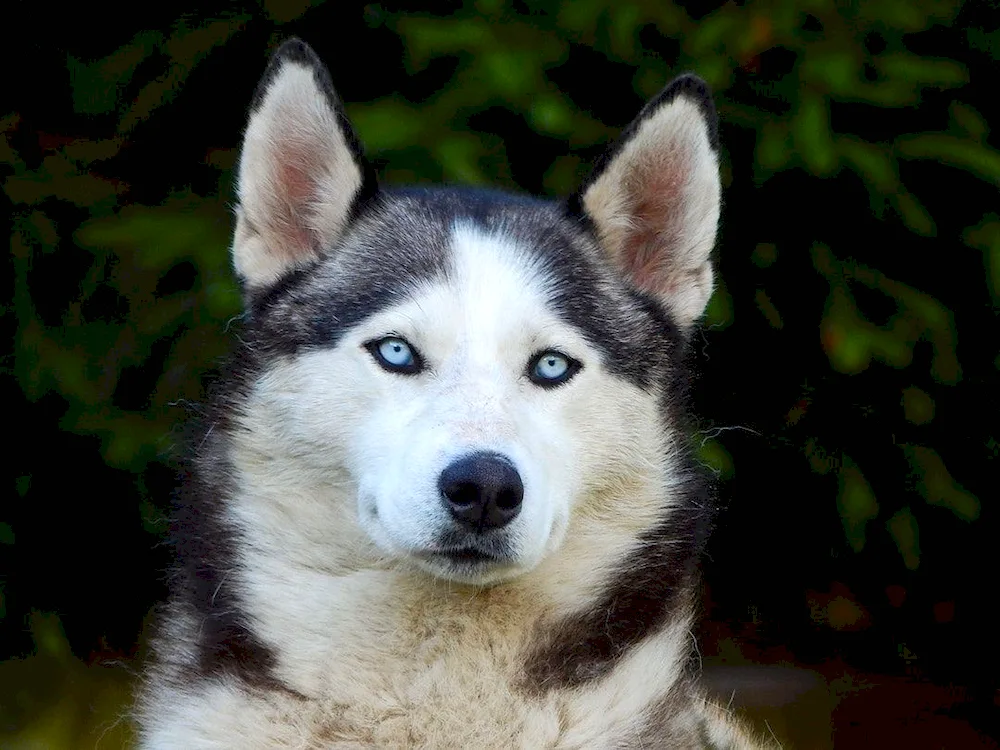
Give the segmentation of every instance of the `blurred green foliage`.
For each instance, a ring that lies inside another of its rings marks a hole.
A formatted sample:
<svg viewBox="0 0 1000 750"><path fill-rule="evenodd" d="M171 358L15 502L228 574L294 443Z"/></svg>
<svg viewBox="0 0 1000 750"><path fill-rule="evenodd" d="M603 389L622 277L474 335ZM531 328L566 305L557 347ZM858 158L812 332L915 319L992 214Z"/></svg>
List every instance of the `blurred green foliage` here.
<svg viewBox="0 0 1000 750"><path fill-rule="evenodd" d="M96 664L86 665L73 655L57 617L35 613L30 620L31 631L37 645L36 651L30 658L7 661L0 669L5 701L0 704L0 734L5 750L54 750L58 748L119 748L131 746L133 734L127 713L133 686L132 673L120 665Z"/></svg>
<svg viewBox="0 0 1000 750"><path fill-rule="evenodd" d="M832 2L826 0L680 4L480 0L435 13L369 5L265 2L185 13L150 9L123 28L87 17L88 42L76 39L73 19L36 19L40 73L0 115L0 177L10 221L10 272L1 312L14 344L3 379L30 437L12 455L13 502L0 507L0 628L8 642L0 680L5 695L0 736L5 747L91 747L95 725L115 734L128 677L92 665L112 654L131 654L145 609L163 593L157 570L167 511L174 427L203 395L202 379L228 350L227 326L240 307L228 260L232 172L243 112L270 45L293 33L305 37L329 62L351 118L387 182L480 182L560 196L571 191L601 148L674 73L694 69L717 92L727 199L720 250L721 281L708 309L698 406L706 421L701 454L734 499L715 554L721 570L741 554L745 577L709 574L710 584L733 599L768 600L773 619L809 622L808 609L793 589L847 580L892 643L921 641L928 653L946 655L954 634L892 620L894 585L916 589L913 601L958 600L973 617L988 501L995 494L1000 238L996 81L1000 75L1000 15L976 5L947 0ZM61 565L68 584L54 585L37 567ZM36 609L62 614L69 641L52 615L25 617ZM79 489L101 500L81 510ZM77 591L85 585L102 592L93 602ZM812 630L783 635L807 644ZM125 733L101 741L119 747ZM140 570L137 584L120 571Z"/></svg>

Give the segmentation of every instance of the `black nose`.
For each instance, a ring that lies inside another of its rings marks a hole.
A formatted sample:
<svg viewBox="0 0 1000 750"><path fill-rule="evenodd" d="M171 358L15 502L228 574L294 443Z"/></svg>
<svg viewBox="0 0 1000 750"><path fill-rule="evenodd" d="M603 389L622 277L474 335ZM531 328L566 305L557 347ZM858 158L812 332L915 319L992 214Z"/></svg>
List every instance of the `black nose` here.
<svg viewBox="0 0 1000 750"><path fill-rule="evenodd" d="M498 454L485 452L472 454L455 461L444 470L439 479L439 486L443 500L454 518L463 525L475 531L482 531L502 527L516 517L519 512L523 497L523 484L517 471L509 460Z"/></svg>

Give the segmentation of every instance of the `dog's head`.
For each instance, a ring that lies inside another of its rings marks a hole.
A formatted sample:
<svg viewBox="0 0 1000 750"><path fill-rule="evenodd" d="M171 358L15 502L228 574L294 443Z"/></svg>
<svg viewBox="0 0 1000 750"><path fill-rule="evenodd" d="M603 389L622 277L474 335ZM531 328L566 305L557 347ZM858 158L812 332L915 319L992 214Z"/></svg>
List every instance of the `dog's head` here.
<svg viewBox="0 0 1000 750"><path fill-rule="evenodd" d="M442 578L485 585L526 572L562 546L574 520L639 531L669 507L669 376L682 345L712 294L711 254L721 205L713 108L704 83L691 76L679 77L645 108L601 160L575 196L559 204L489 192L379 188L324 69L309 47L294 39L279 48L255 95L239 165L239 202L232 254L247 300L249 344L258 363L244 409L245 472L279 472L287 478L277 522L334 546L343 529L321 527L345 519L316 507L352 498L349 519L386 556L411 563ZM635 506L614 507L631 496Z"/></svg>

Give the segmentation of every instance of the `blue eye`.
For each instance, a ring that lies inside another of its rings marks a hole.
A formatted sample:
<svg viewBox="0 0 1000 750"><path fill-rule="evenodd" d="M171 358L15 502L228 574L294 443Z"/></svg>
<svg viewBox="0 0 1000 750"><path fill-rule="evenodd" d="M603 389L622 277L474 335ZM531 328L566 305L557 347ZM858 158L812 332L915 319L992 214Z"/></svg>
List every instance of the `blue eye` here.
<svg viewBox="0 0 1000 750"><path fill-rule="evenodd" d="M545 387L552 387L566 382L577 373L582 366L579 362L554 350L548 350L537 355L529 362L528 371L529 379L536 384Z"/></svg>
<svg viewBox="0 0 1000 750"><path fill-rule="evenodd" d="M400 337L388 336L366 343L366 347L378 364L388 371L404 374L415 374L423 368L423 363L413 347Z"/></svg>

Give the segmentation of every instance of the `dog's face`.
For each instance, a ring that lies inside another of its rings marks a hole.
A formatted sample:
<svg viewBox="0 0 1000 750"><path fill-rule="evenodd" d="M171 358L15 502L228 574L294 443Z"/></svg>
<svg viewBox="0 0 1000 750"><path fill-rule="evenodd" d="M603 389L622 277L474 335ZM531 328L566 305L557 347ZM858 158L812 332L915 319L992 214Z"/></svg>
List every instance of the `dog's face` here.
<svg viewBox="0 0 1000 750"><path fill-rule="evenodd" d="M516 232L451 219L439 206L440 219L427 210L430 226L407 220L414 253L435 258L436 273L407 279L406 264L390 289L369 288L376 310L339 332L334 346L309 346L276 364L258 387L258 396L281 423L282 454L309 454L313 471L346 467L357 492L357 521L384 552L444 577L480 584L528 571L560 544L575 508L606 486L651 471L647 464L664 451L657 385L676 343L649 312L595 263L585 264L588 235L549 206L512 216L522 224ZM270 324L288 330L297 319L341 319L332 297L343 283L365 288L364 262L351 269L337 263L320 265L298 291L295 305L274 304ZM364 255L363 249L397 233L385 211L344 242L344 254ZM601 305L605 321L577 326L559 296L584 294L581 288L566 288L566 273L590 277L589 300L570 300L583 312ZM544 230L553 246L549 258L538 254L531 224L563 224L563 231ZM404 216L420 204L405 198L393 213ZM498 217L513 218L502 199L494 208ZM558 263L559 256L579 258L575 264Z"/></svg>
<svg viewBox="0 0 1000 750"><path fill-rule="evenodd" d="M355 382L360 396L347 419L357 426L349 446L351 470L358 482L358 516L361 524L382 549L394 555L405 555L432 573L482 583L531 568L562 538L573 502L581 495L581 478L592 475L602 452L593 432L597 424L613 422L594 407L606 402L598 394L610 384L600 376L600 353L546 304L550 295L542 269L519 262L531 256L510 239L468 224L458 223L450 229L449 273L415 290L410 299L381 312L349 332L340 351L358 375Z"/></svg>
<svg viewBox="0 0 1000 750"><path fill-rule="evenodd" d="M718 179L707 105L692 93L693 79L679 79L639 121L574 200L563 206L490 194L378 191L322 69L309 49L294 41L280 50L260 86L244 145L234 257L250 303L250 329L265 365L254 383L251 402L270 422L251 428L267 453L301 463L301 481L345 489L356 502L354 521L384 554L450 580L487 585L528 571L559 548L576 515L628 515L628 509L601 507L601 499L635 482L662 483L667 442L663 384L690 325L703 309L712 286L709 256L718 215ZM292 526L325 516L312 513L286 520Z"/></svg>

